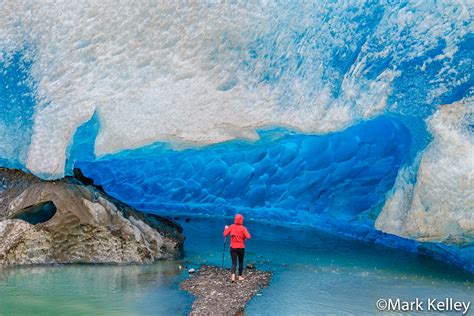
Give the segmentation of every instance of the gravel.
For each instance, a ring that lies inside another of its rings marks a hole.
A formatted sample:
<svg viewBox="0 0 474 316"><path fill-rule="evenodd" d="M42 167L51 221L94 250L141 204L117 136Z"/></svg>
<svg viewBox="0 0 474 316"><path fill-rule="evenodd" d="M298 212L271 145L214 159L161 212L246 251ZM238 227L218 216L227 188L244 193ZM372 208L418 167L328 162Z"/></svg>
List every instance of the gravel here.
<svg viewBox="0 0 474 316"><path fill-rule="evenodd" d="M224 269L214 266L208 266L204 265L200 267L199 271L181 284L181 288L193 294L195 298L190 315L235 315L243 312L246 303L254 296L263 288L268 286L273 273L267 271L251 270L245 270L244 273L245 280L241 281L231 282L231 275L229 269Z"/></svg>

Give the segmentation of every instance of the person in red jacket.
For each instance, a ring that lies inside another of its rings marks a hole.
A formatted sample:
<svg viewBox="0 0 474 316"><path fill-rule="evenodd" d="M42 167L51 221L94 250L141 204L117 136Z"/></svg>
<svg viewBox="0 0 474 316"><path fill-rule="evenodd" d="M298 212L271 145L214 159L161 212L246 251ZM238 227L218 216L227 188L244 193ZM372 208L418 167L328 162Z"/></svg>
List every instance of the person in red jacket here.
<svg viewBox="0 0 474 316"><path fill-rule="evenodd" d="M245 280L242 276L243 270L243 264L245 249L245 240L251 238L251 236L246 228L243 224L244 217L238 213L235 217L234 224L230 226L226 226L223 234L226 238L230 233L230 253L232 261L232 266L231 270L232 276L232 282L235 282L235 277L237 258L239 262L239 281Z"/></svg>

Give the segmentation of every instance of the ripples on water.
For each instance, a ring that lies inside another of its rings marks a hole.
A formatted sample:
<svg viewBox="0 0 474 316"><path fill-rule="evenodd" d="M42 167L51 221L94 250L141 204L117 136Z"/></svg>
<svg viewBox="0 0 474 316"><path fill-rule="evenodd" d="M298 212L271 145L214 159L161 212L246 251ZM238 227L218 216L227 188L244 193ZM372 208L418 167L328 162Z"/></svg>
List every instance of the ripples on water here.
<svg viewBox="0 0 474 316"><path fill-rule="evenodd" d="M474 277L426 257L345 239L308 229L275 227L256 223L246 223L253 237L247 244L246 260L256 263L257 267L274 270L275 275L270 286L250 302L246 311L248 315L328 314L372 314L376 312L374 305L378 298L389 297L398 297L407 299L452 297L459 300L467 300L473 297ZM178 284L186 275L178 269L179 262L160 262L152 265L134 266L97 266L83 265L6 269L0 270L0 315L50 315L54 314L81 315L87 314L116 315L183 315L189 312L192 300L188 294L179 290ZM197 219L192 218L187 224L182 217L179 222L185 227L186 241L186 265L190 267L201 263L221 264L223 245L221 235L224 220ZM226 251L225 264L229 267L230 261Z"/></svg>

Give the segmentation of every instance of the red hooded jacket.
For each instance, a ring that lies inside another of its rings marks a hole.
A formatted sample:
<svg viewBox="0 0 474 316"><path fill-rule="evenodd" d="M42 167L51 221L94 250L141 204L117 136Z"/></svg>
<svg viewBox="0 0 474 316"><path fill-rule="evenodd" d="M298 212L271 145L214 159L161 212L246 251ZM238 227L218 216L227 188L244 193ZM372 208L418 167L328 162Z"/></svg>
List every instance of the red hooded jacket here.
<svg viewBox="0 0 474 316"><path fill-rule="evenodd" d="M230 247L233 248L245 248L245 243L244 243L246 239L250 239L251 237L247 229L243 224L244 217L242 215L238 214L235 217L235 221L233 225L231 225L225 229L223 234L225 238L227 236L230 234L231 238L230 239Z"/></svg>

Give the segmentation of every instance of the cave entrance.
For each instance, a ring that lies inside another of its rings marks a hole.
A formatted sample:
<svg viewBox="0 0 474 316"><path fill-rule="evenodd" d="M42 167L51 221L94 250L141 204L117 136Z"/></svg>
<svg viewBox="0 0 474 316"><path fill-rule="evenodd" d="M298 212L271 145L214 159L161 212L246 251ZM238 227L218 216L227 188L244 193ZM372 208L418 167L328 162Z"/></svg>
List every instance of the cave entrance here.
<svg viewBox="0 0 474 316"><path fill-rule="evenodd" d="M20 219L25 221L33 225L34 225L46 222L52 218L56 213L57 209L52 201L47 201L30 206L23 209L14 215L11 219Z"/></svg>

